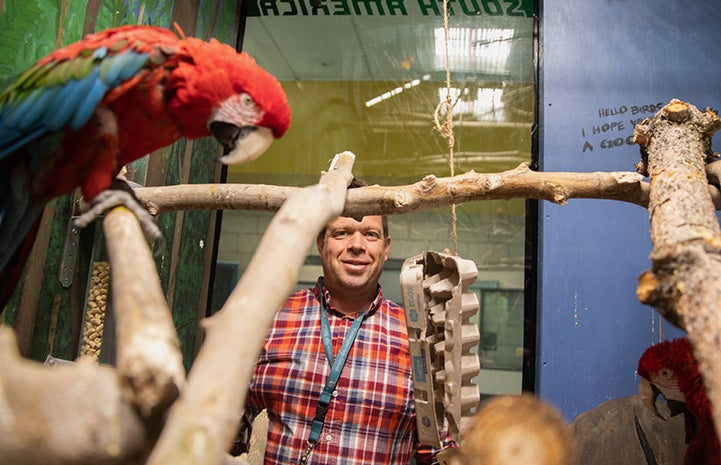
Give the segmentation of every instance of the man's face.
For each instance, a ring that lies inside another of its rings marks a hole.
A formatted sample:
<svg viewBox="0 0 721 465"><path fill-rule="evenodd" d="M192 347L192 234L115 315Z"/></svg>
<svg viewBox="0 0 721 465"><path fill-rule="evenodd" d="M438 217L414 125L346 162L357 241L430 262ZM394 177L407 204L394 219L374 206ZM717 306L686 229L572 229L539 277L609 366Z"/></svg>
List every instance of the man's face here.
<svg viewBox="0 0 721 465"><path fill-rule="evenodd" d="M317 244L323 266L325 285L332 290L340 288L362 290L374 290L381 275L383 266L388 257L390 244L390 237L384 237L381 216L364 216L361 222L349 217L339 217L328 225L324 236L317 240Z"/></svg>

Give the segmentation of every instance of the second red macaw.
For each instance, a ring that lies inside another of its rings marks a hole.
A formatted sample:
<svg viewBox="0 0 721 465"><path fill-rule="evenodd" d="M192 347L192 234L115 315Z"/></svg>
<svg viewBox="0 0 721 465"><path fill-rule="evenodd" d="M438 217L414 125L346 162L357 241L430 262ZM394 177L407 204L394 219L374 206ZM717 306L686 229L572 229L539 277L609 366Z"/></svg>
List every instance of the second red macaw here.
<svg viewBox="0 0 721 465"><path fill-rule="evenodd" d="M698 367L692 345L685 337L668 341L664 341L647 348L639 360L637 372L641 378L640 393L649 408L661 418L655 402L659 394L665 398L672 415L683 413L687 416L686 421L686 439L688 446L684 460L684 465L721 465L721 450L712 418L710 405Z"/></svg>

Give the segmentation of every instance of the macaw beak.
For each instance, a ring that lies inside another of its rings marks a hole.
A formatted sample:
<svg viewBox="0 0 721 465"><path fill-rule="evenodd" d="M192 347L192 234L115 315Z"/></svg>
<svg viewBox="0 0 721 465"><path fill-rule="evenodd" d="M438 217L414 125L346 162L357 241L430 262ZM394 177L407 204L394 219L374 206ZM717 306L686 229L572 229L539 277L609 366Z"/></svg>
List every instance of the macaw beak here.
<svg viewBox="0 0 721 465"><path fill-rule="evenodd" d="M661 393L655 384L653 384L644 378L641 378L639 385L639 393L642 400L647 409L648 409L655 415L667 421L668 417L666 415L661 413L658 408L656 402L658 397Z"/></svg>
<svg viewBox="0 0 721 465"><path fill-rule="evenodd" d="M668 413L659 411L657 400L659 395L663 396L663 395L656 385L643 378L642 377L639 386L639 391L641 399L646 407L657 416L665 420L667 420L669 416L672 417L686 412L686 407L685 403L677 400L670 399L666 399L666 404L668 407Z"/></svg>
<svg viewBox="0 0 721 465"><path fill-rule="evenodd" d="M269 128L257 126L248 126L240 127L221 121L215 121L210 124L210 130L214 137L223 146L223 156L218 160L224 164L238 164L248 162L257 158L268 149L274 139L272 132Z"/></svg>
<svg viewBox="0 0 721 465"><path fill-rule="evenodd" d="M665 420L682 413L684 414L685 440L686 444L689 444L696 433L696 421L694 417L686 408L685 402L679 400L665 399L669 414L663 413L658 409L657 399L659 395L664 396L656 385L642 377L639 386L639 390L640 396L645 406L658 417Z"/></svg>

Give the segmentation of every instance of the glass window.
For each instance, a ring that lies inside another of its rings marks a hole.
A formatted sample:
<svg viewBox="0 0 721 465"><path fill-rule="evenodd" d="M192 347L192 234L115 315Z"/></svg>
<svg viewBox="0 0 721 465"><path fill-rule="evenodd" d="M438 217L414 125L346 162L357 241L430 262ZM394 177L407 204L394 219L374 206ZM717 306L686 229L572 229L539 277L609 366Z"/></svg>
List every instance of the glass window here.
<svg viewBox="0 0 721 465"><path fill-rule="evenodd" d="M450 75L453 118L455 173L504 171L531 160L531 130L535 115L532 2L513 0L463 0L450 2L452 12L446 33L442 11L443 3L433 0L258 0L250 2L242 48L282 82L293 112L291 127L260 159L228 170L228 182L302 186L315 184L335 154L349 149L357 155L353 174L371 183L390 186L411 184L430 174L440 177L450 176L448 140L434 126L434 111L447 96L446 61ZM490 334L496 334L494 358L481 356L488 362L477 379L483 396L521 391L521 366L515 349L508 349L505 344L522 344L525 251L526 201L522 199L509 201L482 201L457 206L457 254L475 262L479 271L477 289L492 281L498 294L483 294L484 309L478 317L484 344L490 344ZM398 274L403 260L427 250L453 250L450 207L392 216L390 220L391 255L382 280L385 295L402 304ZM226 211L223 215L218 261L236 265L241 275L273 214L264 212ZM300 277L299 287L313 283L321 271L314 246ZM513 302L500 305L505 297Z"/></svg>

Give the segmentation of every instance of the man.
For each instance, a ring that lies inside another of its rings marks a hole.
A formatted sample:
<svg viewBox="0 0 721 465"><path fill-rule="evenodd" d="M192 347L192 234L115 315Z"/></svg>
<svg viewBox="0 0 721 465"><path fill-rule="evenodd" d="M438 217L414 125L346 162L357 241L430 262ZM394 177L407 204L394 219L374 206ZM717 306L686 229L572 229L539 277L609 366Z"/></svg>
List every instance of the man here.
<svg viewBox="0 0 721 465"><path fill-rule="evenodd" d="M367 216L359 220L339 216L318 235L316 243L322 263L323 273L315 288L295 292L277 314L263 347L251 381L245 418L249 425L262 408L268 410L269 424L265 464L408 464L417 446L416 464L434 463L434 449L415 444L415 415L413 405L411 369L404 313L401 307L383 298L378 282L390 248L387 217Z"/></svg>

